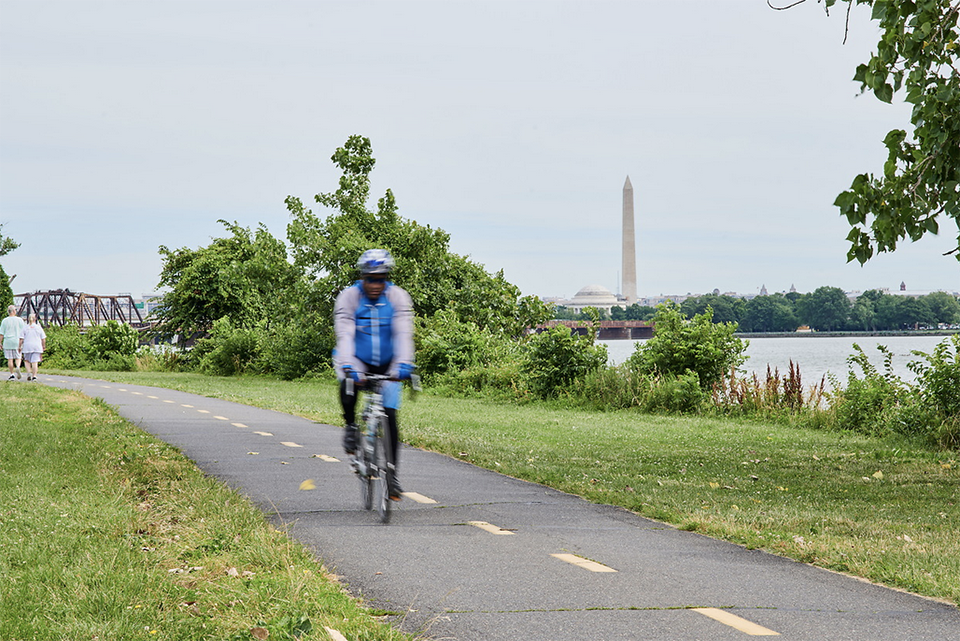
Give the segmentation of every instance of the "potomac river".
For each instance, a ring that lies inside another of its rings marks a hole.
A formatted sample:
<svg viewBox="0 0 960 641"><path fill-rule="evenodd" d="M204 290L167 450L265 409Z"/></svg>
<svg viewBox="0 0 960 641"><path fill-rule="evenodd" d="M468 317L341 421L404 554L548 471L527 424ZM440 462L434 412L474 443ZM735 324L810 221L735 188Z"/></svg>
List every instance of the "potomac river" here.
<svg viewBox="0 0 960 641"><path fill-rule="evenodd" d="M772 372L776 367L782 375L788 373L790 360L799 366L802 381L805 388L820 382L822 376L829 372L845 383L849 369L846 359L854 353L853 344L858 344L864 351L873 365L883 372L883 355L877 348L878 344L887 347L893 354L893 369L895 374L905 381L913 381L916 377L907 366L909 362L920 359L912 354L914 350L930 354L938 343L948 340L947 336L922 335L912 336L895 335L885 336L822 336L804 334L796 336L751 337L745 354L749 357L743 367L748 373L756 372L761 379L765 377L768 364ZM636 345L644 340L611 340L599 342L607 346L610 364L623 363L634 351ZM862 378L860 367L855 367L856 376Z"/></svg>

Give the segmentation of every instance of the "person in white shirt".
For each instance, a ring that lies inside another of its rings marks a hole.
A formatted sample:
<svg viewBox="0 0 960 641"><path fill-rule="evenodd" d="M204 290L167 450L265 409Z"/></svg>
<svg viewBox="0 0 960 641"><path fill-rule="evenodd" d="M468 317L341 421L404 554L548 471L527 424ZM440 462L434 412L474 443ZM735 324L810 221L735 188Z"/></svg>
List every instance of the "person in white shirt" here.
<svg viewBox="0 0 960 641"><path fill-rule="evenodd" d="M28 322L24 327L20 335L19 344L20 352L26 365L28 374L27 381L36 380L38 371L38 366L42 359L42 355L45 350L46 336L42 326L38 324L36 314L31 313L28 317Z"/></svg>
<svg viewBox="0 0 960 641"><path fill-rule="evenodd" d="M21 378L20 366L21 356L19 349L19 340L20 334L25 324L23 320L17 314L17 308L13 305L8 305L8 315L0 324L0 334L2 334L4 354L7 360L10 374L8 381Z"/></svg>

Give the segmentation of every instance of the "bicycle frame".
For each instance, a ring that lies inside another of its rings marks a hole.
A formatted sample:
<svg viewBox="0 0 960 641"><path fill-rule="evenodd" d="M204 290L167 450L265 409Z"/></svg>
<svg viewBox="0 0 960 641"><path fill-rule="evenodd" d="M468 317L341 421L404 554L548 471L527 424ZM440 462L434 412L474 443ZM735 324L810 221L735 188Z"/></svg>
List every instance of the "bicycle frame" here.
<svg viewBox="0 0 960 641"><path fill-rule="evenodd" d="M393 452L390 443L390 427L383 404L382 384L390 379L386 376L376 375L367 375L366 380L359 447L356 458L352 462L361 482L361 495L365 510L373 509L374 499L381 521L385 523L389 521L391 504L389 497L389 489L394 467Z"/></svg>

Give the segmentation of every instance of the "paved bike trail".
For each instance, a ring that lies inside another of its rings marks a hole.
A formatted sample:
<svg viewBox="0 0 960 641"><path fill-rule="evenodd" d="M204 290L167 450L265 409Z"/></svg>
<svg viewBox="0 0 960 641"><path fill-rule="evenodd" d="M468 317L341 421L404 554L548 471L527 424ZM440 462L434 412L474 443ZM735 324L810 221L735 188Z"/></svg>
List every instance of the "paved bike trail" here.
<svg viewBox="0 0 960 641"><path fill-rule="evenodd" d="M401 455L401 476L407 496L395 509L389 526L360 506L359 486L340 449L341 429L281 413L164 389L41 374L40 382L102 398L128 420L178 448L206 472L251 498L274 523L287 527L292 536L310 547L353 593L377 607L399 614L393 620L401 629L433 639L479 640L735 640L777 635L784 639L846 641L910 641L960 639L960 611L956 607L674 528L610 506L598 505L539 485L520 481L440 455L404 446ZM305 479L315 480L314 491L299 490Z"/></svg>

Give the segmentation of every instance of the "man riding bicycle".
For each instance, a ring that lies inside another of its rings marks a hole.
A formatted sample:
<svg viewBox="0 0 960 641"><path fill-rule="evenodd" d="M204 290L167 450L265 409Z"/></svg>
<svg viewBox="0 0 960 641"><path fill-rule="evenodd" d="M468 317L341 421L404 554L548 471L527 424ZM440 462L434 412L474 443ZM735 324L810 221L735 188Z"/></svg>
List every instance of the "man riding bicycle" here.
<svg viewBox="0 0 960 641"><path fill-rule="evenodd" d="M388 375L393 380L384 382L382 389L384 406L389 426L394 465L399 463L399 435L397 413L400 406L400 381L409 379L414 372L413 307L411 298L406 291L386 279L396 264L387 250L371 249L363 253L356 265L362 278L337 296L334 312L334 324L337 342L334 358L335 369L340 383L340 399L346 426L343 441L344 450L351 456L356 452L358 436L356 421L356 397L352 387L363 387L366 374ZM402 492L396 471L393 472L389 495L392 500L400 501ZM347 386L348 378L356 384Z"/></svg>

